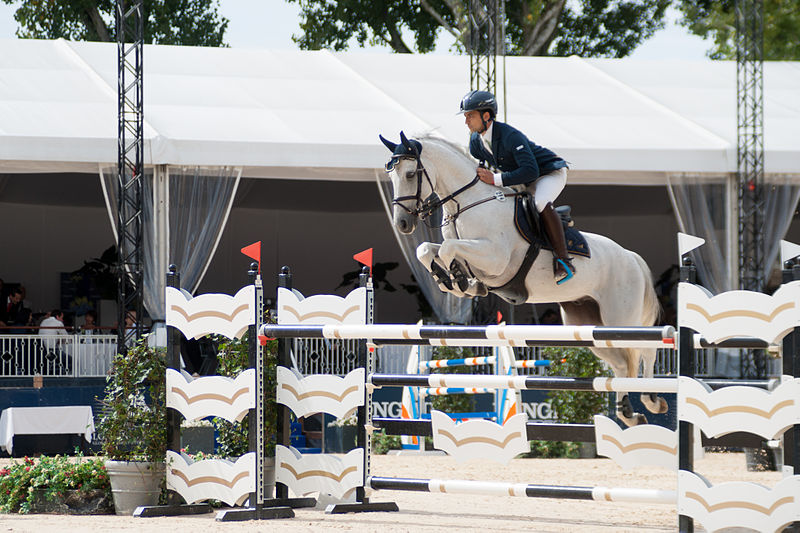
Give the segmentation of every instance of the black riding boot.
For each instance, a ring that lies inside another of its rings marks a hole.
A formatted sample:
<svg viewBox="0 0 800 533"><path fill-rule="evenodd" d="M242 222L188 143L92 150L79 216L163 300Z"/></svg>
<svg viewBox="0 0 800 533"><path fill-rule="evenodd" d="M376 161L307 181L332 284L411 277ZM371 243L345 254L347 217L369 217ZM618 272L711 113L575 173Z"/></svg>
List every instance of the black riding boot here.
<svg viewBox="0 0 800 533"><path fill-rule="evenodd" d="M563 226L561 219L549 201L540 214L547 235L553 248L554 256L554 274L557 284L561 284L573 277L575 270L570 258L567 254L566 243Z"/></svg>

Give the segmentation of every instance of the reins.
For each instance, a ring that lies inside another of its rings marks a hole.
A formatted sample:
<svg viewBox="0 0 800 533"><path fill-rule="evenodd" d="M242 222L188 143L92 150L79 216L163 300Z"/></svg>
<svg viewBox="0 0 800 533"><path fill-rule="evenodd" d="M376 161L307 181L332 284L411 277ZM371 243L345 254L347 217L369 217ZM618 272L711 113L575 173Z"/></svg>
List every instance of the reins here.
<svg viewBox="0 0 800 533"><path fill-rule="evenodd" d="M423 174L433 192L433 185L427 171L424 167L418 154L411 156L397 157L398 161L404 159L414 159L416 164L415 174L417 175L417 187L416 194L393 198L392 204L398 206L411 215L417 217L428 225L431 229L444 227L456 220L460 214L474 207L493 200L503 201L507 198L519 195L519 193L505 193L498 191L492 196L472 203L463 208L455 198L477 184L480 180L477 174L472 181L445 197L437 200L422 200L421 195L422 180ZM438 226L431 225L427 220L437 209L452 200L456 205L456 212L443 218L443 222ZM415 208L411 209L401 203L408 200L415 200Z"/></svg>

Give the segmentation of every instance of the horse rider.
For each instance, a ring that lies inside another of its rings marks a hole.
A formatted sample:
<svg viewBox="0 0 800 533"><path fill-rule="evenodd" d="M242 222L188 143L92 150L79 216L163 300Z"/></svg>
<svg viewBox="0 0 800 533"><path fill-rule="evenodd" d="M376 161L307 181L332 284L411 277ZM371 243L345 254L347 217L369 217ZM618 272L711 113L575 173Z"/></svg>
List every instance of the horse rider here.
<svg viewBox="0 0 800 533"><path fill-rule="evenodd" d="M523 133L509 125L495 120L498 108L495 96L489 91L475 90L464 95L460 105L460 111L465 117L465 122L471 133L469 147L471 155L482 163L476 172L481 181L500 187L519 185L525 186L532 193L535 205L554 251L554 275L558 285L574 277L575 269L568 254L562 221L553 208L553 203L565 187L567 175L567 163L552 151L529 140ZM489 164L489 168L484 167L485 162Z"/></svg>

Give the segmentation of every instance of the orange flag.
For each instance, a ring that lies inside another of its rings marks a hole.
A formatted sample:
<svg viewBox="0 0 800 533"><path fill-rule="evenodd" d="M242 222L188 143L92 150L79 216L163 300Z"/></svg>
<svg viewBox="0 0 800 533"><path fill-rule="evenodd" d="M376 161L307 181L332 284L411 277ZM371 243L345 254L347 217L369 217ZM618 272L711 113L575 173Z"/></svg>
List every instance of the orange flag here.
<svg viewBox="0 0 800 533"><path fill-rule="evenodd" d="M372 270L373 254L373 248L368 248L370 249L365 250L354 255L353 258L357 261L365 265L370 267L370 271Z"/></svg>
<svg viewBox="0 0 800 533"><path fill-rule="evenodd" d="M502 322L503 315L502 314L498 309L497 314L497 322L498 324Z"/></svg>
<svg viewBox="0 0 800 533"><path fill-rule="evenodd" d="M258 271L260 274L261 260L261 241L258 241L241 249L241 253L253 259L258 262Z"/></svg>

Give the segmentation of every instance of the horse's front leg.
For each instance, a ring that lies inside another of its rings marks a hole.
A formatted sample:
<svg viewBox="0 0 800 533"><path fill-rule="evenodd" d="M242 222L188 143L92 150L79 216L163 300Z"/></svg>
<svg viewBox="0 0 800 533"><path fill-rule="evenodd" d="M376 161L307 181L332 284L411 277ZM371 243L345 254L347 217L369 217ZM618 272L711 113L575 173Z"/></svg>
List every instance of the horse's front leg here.
<svg viewBox="0 0 800 533"><path fill-rule="evenodd" d="M459 287L451 277L449 270L449 265L444 263L438 253L441 247L440 244L426 242L419 245L416 251L418 259L431 274L441 291L451 293L458 297L467 296Z"/></svg>
<svg viewBox="0 0 800 533"><path fill-rule="evenodd" d="M468 263L473 271L477 271L488 278L500 276L508 269L511 257L511 251L508 246L503 246L499 243L494 242L487 239L450 239L443 242L438 252L439 258L449 267L455 260L461 263Z"/></svg>

